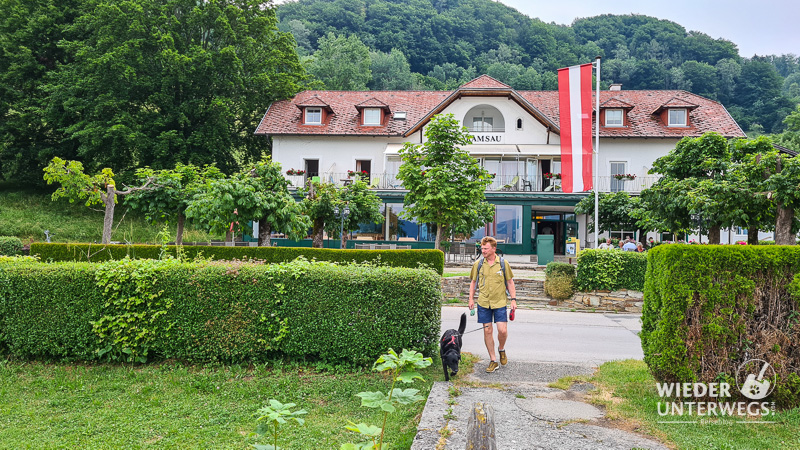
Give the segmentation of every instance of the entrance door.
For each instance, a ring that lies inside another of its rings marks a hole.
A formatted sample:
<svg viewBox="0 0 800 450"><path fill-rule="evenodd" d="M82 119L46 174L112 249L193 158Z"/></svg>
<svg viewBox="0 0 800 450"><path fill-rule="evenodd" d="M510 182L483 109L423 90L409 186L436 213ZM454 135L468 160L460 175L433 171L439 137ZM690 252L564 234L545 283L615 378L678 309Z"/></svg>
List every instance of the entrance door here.
<svg viewBox="0 0 800 450"><path fill-rule="evenodd" d="M555 254L562 255L564 254L564 223L559 221L544 220L536 222L537 235L554 235L554 248Z"/></svg>

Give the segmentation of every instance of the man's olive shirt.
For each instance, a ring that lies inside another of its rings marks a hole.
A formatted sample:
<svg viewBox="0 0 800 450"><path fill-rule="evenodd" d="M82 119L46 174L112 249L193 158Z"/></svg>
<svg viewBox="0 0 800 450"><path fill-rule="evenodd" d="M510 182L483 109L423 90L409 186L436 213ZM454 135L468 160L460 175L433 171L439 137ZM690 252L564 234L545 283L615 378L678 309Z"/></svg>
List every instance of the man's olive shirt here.
<svg viewBox="0 0 800 450"><path fill-rule="evenodd" d="M500 257L496 255L494 263L490 265L485 258L481 268L481 272L479 282L479 295L477 300L477 304L485 308L495 309L507 306L507 297L504 277L501 271L500 262ZM508 261L504 261L506 272L506 277L508 281L512 281L513 275ZM470 276L470 280L476 280L477 269L480 259L473 264Z"/></svg>

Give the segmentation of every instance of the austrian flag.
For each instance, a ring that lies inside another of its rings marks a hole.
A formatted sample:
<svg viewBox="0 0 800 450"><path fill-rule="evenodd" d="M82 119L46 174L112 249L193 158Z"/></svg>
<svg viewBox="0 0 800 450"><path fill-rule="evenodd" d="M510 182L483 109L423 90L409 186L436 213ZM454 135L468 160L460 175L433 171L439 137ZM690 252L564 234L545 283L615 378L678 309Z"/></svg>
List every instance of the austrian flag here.
<svg viewBox="0 0 800 450"><path fill-rule="evenodd" d="M558 70L561 160L562 164L562 192L580 192L592 190L592 129L591 122L592 104L592 64L579 65Z"/></svg>

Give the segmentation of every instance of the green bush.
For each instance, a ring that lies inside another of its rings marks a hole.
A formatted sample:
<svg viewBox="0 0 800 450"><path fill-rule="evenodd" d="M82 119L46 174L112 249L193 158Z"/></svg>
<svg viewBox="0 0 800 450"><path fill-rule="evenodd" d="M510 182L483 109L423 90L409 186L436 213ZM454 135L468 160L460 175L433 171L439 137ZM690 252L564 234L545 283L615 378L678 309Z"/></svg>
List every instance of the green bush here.
<svg viewBox="0 0 800 450"><path fill-rule="evenodd" d="M110 359L133 361L156 357L198 361L242 362L283 355L295 358L317 359L336 364L366 365L387 348L393 347L413 349L431 355L436 351L440 325L440 277L430 270L354 265L338 266L330 263L299 261L277 264L213 261L198 263L150 260L123 260L104 263L44 263L21 261L0 263L0 347L14 357L91 360Z"/></svg>
<svg viewBox="0 0 800 450"><path fill-rule="evenodd" d="M0 236L0 255L4 255L11 256L18 255L22 253L24 247L22 242L19 238L10 236Z"/></svg>
<svg viewBox="0 0 800 450"><path fill-rule="evenodd" d="M544 286L545 294L555 299L562 300L571 298L574 293L575 278L576 277L562 274L557 274L546 277Z"/></svg>
<svg viewBox="0 0 800 450"><path fill-rule="evenodd" d="M348 250L293 247L236 247L214 246L181 246L179 251L176 246L166 246L166 256L177 256L176 252L180 251L185 259L194 259L199 256L215 260L254 259L270 263L276 263L292 261L301 256L309 260L349 263L373 263L377 262L390 267L400 267L417 268L421 265L434 269L441 275L444 267L444 254L437 250ZM120 260L127 256L134 259L161 259L163 248L157 245L112 245L90 244L35 243L31 247L30 254L39 256L42 261L85 261L98 262L110 260Z"/></svg>
<svg viewBox="0 0 800 450"><path fill-rule="evenodd" d="M545 276L558 275L565 275L575 277L575 266L571 264L563 262L558 262L554 261L547 264L545 268Z"/></svg>
<svg viewBox="0 0 800 450"><path fill-rule="evenodd" d="M585 249L578 254L577 279L577 286L579 291L604 290L620 290L625 289L642 291L644 287L647 264L646 254L642 253L621 251L617 250Z"/></svg>
<svg viewBox="0 0 800 450"><path fill-rule="evenodd" d="M778 383L770 399L783 406L800 406L800 302L797 290L800 283L795 276L800 270L800 248L792 246L719 246L675 244L660 246L648 252L648 265L644 296L641 339L646 362L657 380L669 382L712 382L722 379L734 379L738 367L750 358L768 361L776 371Z"/></svg>
<svg viewBox="0 0 800 450"><path fill-rule="evenodd" d="M544 288L545 294L555 299L564 300L573 296L575 288L575 269L572 264L560 262L549 262L545 269L545 279Z"/></svg>

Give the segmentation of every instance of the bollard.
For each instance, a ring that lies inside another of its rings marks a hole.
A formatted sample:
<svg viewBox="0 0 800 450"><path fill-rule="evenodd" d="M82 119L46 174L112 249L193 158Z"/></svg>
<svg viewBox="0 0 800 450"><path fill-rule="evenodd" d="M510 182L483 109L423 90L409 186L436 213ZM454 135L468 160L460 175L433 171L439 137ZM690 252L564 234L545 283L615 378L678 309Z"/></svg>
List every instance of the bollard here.
<svg viewBox="0 0 800 450"><path fill-rule="evenodd" d="M494 413L492 407L479 402L473 404L469 419L468 420L466 450L497 450L495 436Z"/></svg>

